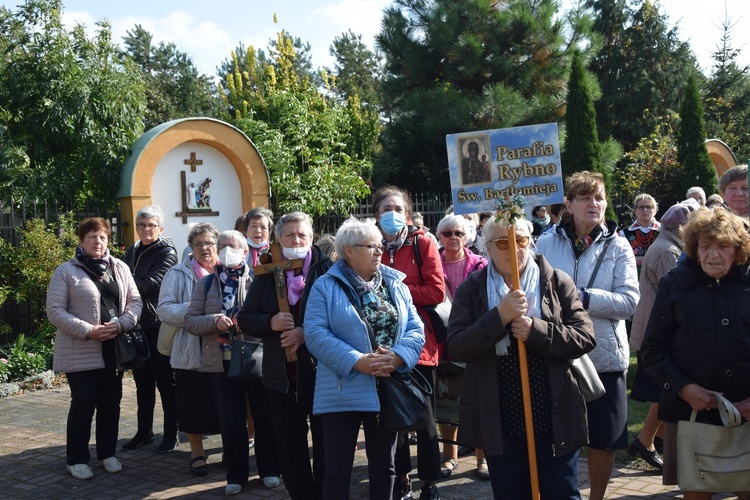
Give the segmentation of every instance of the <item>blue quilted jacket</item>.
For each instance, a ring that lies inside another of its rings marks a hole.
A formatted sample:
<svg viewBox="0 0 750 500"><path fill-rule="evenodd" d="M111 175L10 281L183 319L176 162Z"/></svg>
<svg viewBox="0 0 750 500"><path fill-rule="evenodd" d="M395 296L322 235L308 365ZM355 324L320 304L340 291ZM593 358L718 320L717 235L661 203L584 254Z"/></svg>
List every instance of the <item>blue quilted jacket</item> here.
<svg viewBox="0 0 750 500"><path fill-rule="evenodd" d="M304 337L308 349L318 360L313 411L316 415L328 413L354 411L376 412L380 410L375 377L355 371L353 367L362 354L372 352L371 344L366 326L349 300L337 277L350 287L353 297L358 296L342 273L340 260L327 273L318 279L310 292L304 322ZM410 371L416 364L425 341L423 324L417 313L408 289L403 283L404 273L380 264L380 270L398 310L398 332L392 350L405 361L398 371Z"/></svg>

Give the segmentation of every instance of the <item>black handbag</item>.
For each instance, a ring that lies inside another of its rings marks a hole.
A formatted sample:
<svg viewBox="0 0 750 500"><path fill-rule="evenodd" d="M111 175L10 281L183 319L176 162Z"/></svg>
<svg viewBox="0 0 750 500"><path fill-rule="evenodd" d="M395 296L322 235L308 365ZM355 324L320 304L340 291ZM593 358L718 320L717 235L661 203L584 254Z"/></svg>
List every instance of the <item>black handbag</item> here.
<svg viewBox="0 0 750 500"><path fill-rule="evenodd" d="M115 352L117 365L119 371L130 369L135 370L140 368L146 363L150 356L150 348L140 325L136 324L132 330L119 333L115 340Z"/></svg>
<svg viewBox="0 0 750 500"><path fill-rule="evenodd" d="M429 408L432 391L430 384L420 372L414 370L404 373L396 371L390 373L390 377L378 377L377 381L380 410L378 417L378 425L383 429L394 432L404 432L416 430L423 428L429 423L431 415ZM335 277L344 291L363 322L365 323L373 350L376 350L378 345L376 341L371 327L361 308L360 304L353 295L350 288L340 279Z"/></svg>
<svg viewBox="0 0 750 500"><path fill-rule="evenodd" d="M447 338L448 324L452 306L452 302L446 297L443 302L433 306L424 306L424 309L428 314L431 320L433 332L438 343L444 343Z"/></svg>
<svg viewBox="0 0 750 500"><path fill-rule="evenodd" d="M248 380L258 380L262 379L263 344L258 342L236 339L231 341L231 352L232 354L227 376L230 378L236 378Z"/></svg>

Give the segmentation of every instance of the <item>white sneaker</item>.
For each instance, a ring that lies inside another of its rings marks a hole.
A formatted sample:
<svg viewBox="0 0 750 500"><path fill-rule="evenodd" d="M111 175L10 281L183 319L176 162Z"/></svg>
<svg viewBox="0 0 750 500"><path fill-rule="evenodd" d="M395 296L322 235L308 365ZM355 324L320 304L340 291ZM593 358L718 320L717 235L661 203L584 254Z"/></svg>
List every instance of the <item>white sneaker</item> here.
<svg viewBox="0 0 750 500"><path fill-rule="evenodd" d="M87 480L93 478L93 473L90 467L86 464L76 464L72 465L67 465L66 468L68 473L70 473L73 478L81 480Z"/></svg>
<svg viewBox="0 0 750 500"><path fill-rule="evenodd" d="M268 488L275 488L279 486L280 484L280 478L277 476L270 476L262 478L264 486Z"/></svg>
<svg viewBox="0 0 750 500"><path fill-rule="evenodd" d="M118 459L113 456L102 460L102 464L108 473L117 473L122 471L122 464Z"/></svg>

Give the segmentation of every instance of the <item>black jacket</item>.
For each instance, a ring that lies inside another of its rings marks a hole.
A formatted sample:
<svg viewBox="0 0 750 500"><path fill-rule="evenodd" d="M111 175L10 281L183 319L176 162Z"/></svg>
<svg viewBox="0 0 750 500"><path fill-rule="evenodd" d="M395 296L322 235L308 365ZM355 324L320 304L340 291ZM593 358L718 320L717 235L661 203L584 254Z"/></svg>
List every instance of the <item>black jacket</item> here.
<svg viewBox="0 0 750 500"><path fill-rule="evenodd" d="M177 252L170 238L160 238L142 251L137 261L135 257L137 248L141 245L140 240L126 250L123 260L129 267L134 277L135 282L143 301L143 309L139 324L145 327L155 327L161 325L156 312L160 289L164 276L169 269L177 264Z"/></svg>
<svg viewBox="0 0 750 500"><path fill-rule="evenodd" d="M267 274L254 277L246 299L238 316L238 325L243 333L263 339L264 352L263 361L263 383L267 388L286 393L290 386L286 370L286 355L280 339L281 332L273 330L270 325L271 318L279 312L274 274ZM305 281L305 287L300 300L299 317L295 316L295 325L302 326L308 295L316 279L326 273L333 263L317 246L312 246L312 263ZM304 344L297 350L297 393L301 394L314 392L315 374L315 361Z"/></svg>
<svg viewBox="0 0 750 500"><path fill-rule="evenodd" d="M686 384L695 383L706 389L721 392L732 402L738 402L750 397L750 264L734 267L727 276L717 280L706 275L696 262L686 258L660 280L641 350L641 359L647 372L662 390L658 415L659 419L670 422L690 419L691 407L677 394ZM718 412L699 412L698 419L718 423Z"/></svg>
<svg viewBox="0 0 750 500"><path fill-rule="evenodd" d="M466 363L459 412L459 441L485 450L488 455L503 454L501 406L495 344L509 334L502 326L497 307L488 305L487 277L488 268L474 272L458 287L452 306L446 348L454 360ZM570 454L588 443L587 419L585 402L570 371L567 359L579 357L596 347L592 323L578 297L576 286L565 273L553 270L544 257L537 256L536 261L540 269L541 318L533 318L532 330L526 345L547 359L552 410L552 446L555 456Z"/></svg>

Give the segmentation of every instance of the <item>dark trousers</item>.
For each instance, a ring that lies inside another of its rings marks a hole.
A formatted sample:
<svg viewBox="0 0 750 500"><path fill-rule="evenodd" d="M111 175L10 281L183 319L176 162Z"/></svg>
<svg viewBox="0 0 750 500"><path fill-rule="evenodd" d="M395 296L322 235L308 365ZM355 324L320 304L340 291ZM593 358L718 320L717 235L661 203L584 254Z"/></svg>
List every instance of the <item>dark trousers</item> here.
<svg viewBox="0 0 750 500"><path fill-rule="evenodd" d="M513 500L531 497L530 477L526 436L503 436L503 455L490 455L486 456L494 498ZM578 461L580 449L573 453L557 457L552 454L552 439L551 434L535 436L540 495L542 500L581 500L581 495L578 486Z"/></svg>
<svg viewBox="0 0 750 500"><path fill-rule="evenodd" d="M229 378L226 375L230 361L224 361L224 372L211 374L212 389L217 400L224 456L224 464L227 469L227 483L244 485L248 482L249 468L249 456L247 426L247 401L255 423L255 453L259 477L279 476L280 472L266 389L260 381L251 381Z"/></svg>
<svg viewBox="0 0 750 500"><path fill-rule="evenodd" d="M156 400L156 391L158 387L164 414L164 439L172 439L176 437L178 428L176 403L175 380L169 357L158 352L157 345L159 327L142 327L149 345L150 353L149 361L142 367L132 371L136 387L138 431L139 434L146 434L152 431L154 412Z"/></svg>
<svg viewBox="0 0 750 500"><path fill-rule="evenodd" d="M268 394L276 444L285 486L292 499L323 499L324 461L324 449L323 430L320 417L312 415L313 393L295 395L295 384L291 383L289 392L285 393L269 389ZM312 432L313 450L313 464L311 469L308 442L308 431ZM308 417L310 424L308 428Z"/></svg>
<svg viewBox="0 0 750 500"><path fill-rule="evenodd" d="M120 405L122 394L122 375L116 371L114 351L114 340L102 342L102 349L106 367L100 369L66 373L71 393L71 401L67 422L66 458L68 465L88 464L90 458L89 443L94 412L96 412L96 453L99 460L115 456L118 436Z"/></svg>
<svg viewBox="0 0 750 500"><path fill-rule="evenodd" d="M417 467L419 480L431 482L440 480L440 465L441 457L434 413L434 392L436 372L436 367L417 365L414 369L422 373L433 389L431 400L431 406L428 406L429 413L427 426L416 431L417 439ZM411 456L408 433L399 433L398 438L395 457L395 468L397 476L407 475L412 469Z"/></svg>
<svg viewBox="0 0 750 500"><path fill-rule="evenodd" d="M396 434L382 429L377 424L377 414L372 412L338 412L321 415L325 452L324 499L329 500L348 500L350 496L350 483L354 457L360 425L364 428L369 479L369 498L374 499L391 500L395 477L394 458Z"/></svg>

